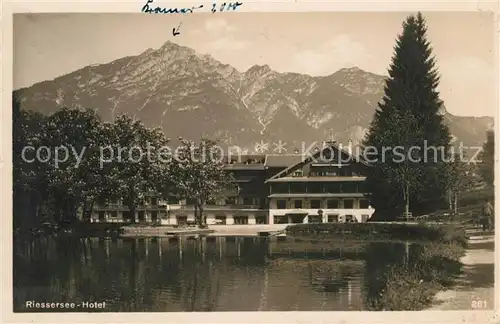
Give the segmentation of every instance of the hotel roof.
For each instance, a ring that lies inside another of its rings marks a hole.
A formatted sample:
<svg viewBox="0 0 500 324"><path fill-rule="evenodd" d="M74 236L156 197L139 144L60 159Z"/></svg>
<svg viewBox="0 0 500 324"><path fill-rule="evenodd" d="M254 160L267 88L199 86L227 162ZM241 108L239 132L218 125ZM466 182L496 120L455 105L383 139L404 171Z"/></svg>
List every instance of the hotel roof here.
<svg viewBox="0 0 500 324"><path fill-rule="evenodd" d="M303 155L299 154L269 154L271 155L267 155L265 163L266 167L281 167L286 168L290 166L294 165L302 161L303 159Z"/></svg>

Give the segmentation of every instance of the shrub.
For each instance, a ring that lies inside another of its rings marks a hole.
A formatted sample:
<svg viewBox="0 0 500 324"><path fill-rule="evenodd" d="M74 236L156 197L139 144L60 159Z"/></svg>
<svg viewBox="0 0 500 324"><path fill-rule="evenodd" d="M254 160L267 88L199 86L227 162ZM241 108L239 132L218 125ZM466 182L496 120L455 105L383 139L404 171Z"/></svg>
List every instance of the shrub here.
<svg viewBox="0 0 500 324"><path fill-rule="evenodd" d="M460 245L456 243L446 243L442 244L428 243L418 247L419 249L414 260L405 265L390 265L384 275L383 282L379 292L366 300L366 307L371 310L403 310L407 311L424 309L432 303L434 295L440 290L445 287L449 287L454 283L453 279L460 273L461 269L460 257L464 254L464 248Z"/></svg>
<svg viewBox="0 0 500 324"><path fill-rule="evenodd" d="M388 271L385 286L381 291L379 297L367 301L366 305L369 310L399 311L403 310L407 311L420 310L431 303L435 294L439 290L439 286L432 282L423 281L419 276L407 268L390 267Z"/></svg>
<svg viewBox="0 0 500 324"><path fill-rule="evenodd" d="M286 228L287 235L299 237L304 236L308 237L313 236L320 238L342 237L347 238L365 239L369 240L374 239L418 240L427 241L454 242L465 247L467 240L465 230L457 224L412 224L390 223L328 223L326 224L303 224L291 225Z"/></svg>

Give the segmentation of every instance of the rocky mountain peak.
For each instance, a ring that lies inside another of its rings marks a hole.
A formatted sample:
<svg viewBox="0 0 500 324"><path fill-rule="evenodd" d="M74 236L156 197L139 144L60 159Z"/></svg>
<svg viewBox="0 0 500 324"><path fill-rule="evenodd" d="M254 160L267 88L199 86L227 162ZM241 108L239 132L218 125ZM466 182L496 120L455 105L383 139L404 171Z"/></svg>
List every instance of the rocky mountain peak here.
<svg viewBox="0 0 500 324"><path fill-rule="evenodd" d="M263 75L272 72L271 68L267 64L265 65L255 65L249 68L245 73L245 74L253 76L258 75Z"/></svg>
<svg viewBox="0 0 500 324"><path fill-rule="evenodd" d="M123 113L133 116L151 127L161 126L168 137L175 138L181 136L194 139L208 136L242 147L253 148L255 143L261 141L281 141L300 146L302 142L320 141L332 136L340 142L347 142L349 138L355 142L361 138L369 125L378 102L383 96L385 77L364 71L357 67L344 68L327 77L320 76L316 77L297 73L278 73L266 65L254 65L242 74L229 64L225 64L206 54L200 54L190 48L168 41L158 49L148 49L139 55L119 59L107 64L100 64L94 68L86 67L50 81L45 81L17 91L23 109L51 113L63 107L75 108L94 107L104 120L110 120ZM459 117L448 114L446 120L453 134L469 143L483 143L485 136L484 131L492 122L492 118L479 118Z"/></svg>

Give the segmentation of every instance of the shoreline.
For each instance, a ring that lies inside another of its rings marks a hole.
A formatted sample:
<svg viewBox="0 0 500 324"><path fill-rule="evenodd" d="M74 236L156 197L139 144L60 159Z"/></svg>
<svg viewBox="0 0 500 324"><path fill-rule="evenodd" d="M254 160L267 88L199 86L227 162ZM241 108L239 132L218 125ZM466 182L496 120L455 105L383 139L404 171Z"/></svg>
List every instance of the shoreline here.
<svg viewBox="0 0 500 324"><path fill-rule="evenodd" d="M434 297L433 303L427 310L477 310L494 310L494 236L490 235L469 239L465 255L459 260L463 265L463 272L457 279L456 285L451 289L439 291Z"/></svg>
<svg viewBox="0 0 500 324"><path fill-rule="evenodd" d="M121 228L123 232L120 236L125 237L166 237L189 236L216 236L227 237L231 236L246 237L261 237L261 233L269 235L282 231L289 225L283 224L266 224L264 225L210 225L206 228L202 229L195 227L175 227L166 225L164 226L125 226Z"/></svg>

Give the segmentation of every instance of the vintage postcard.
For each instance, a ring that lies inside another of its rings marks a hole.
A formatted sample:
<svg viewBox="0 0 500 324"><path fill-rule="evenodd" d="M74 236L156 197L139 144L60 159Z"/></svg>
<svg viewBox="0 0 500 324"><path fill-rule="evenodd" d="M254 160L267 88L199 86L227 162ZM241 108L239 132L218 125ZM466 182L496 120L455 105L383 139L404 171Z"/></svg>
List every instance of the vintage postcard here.
<svg viewBox="0 0 500 324"><path fill-rule="evenodd" d="M261 6L254 2L162 2L151 0L121 5L65 4L60 13L56 4L7 4L4 32L4 63L4 152L6 211L4 277L5 322L112 321L195 323L312 322L450 322L495 323L495 296L495 219L499 209L495 201L495 139L498 127L498 35L497 4L450 4L445 9L424 4L381 6L374 3L320 5L294 2Z"/></svg>

